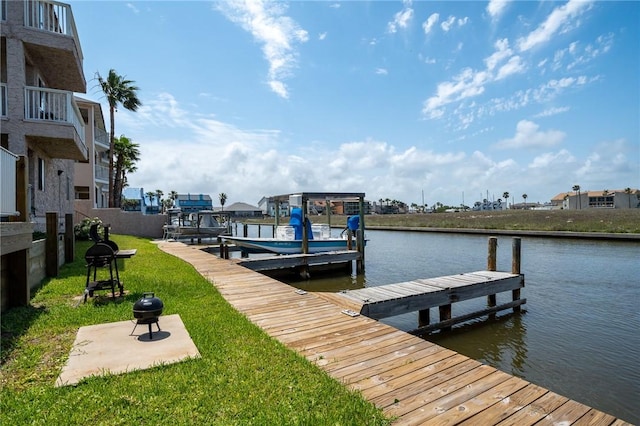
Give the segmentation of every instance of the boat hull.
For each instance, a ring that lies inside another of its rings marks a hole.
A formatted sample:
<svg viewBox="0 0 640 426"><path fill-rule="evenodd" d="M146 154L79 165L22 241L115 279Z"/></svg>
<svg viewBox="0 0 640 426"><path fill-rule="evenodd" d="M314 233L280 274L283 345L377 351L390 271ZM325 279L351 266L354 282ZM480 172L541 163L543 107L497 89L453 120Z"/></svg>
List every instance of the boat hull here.
<svg viewBox="0 0 640 426"><path fill-rule="evenodd" d="M243 250L248 252L259 253L298 254L302 254L302 240L281 240L269 238L264 238L260 239L244 237L233 237L223 236L224 241L232 242ZM308 254L334 251L348 250L347 245L348 241L345 239L321 239L317 240L308 240ZM352 246L355 247L355 242L352 242Z"/></svg>

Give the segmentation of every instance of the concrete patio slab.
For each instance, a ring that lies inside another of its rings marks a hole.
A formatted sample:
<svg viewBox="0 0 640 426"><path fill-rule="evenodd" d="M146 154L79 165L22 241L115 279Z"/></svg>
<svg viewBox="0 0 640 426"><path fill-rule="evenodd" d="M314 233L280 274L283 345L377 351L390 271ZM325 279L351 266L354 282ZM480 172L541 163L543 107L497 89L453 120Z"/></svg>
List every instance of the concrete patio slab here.
<svg viewBox="0 0 640 426"><path fill-rule="evenodd" d="M179 315L160 316L159 320L161 331L157 329L156 324L152 325L153 335L150 339L148 324L137 325L133 320L82 327L79 329L67 362L56 382L55 387L77 384L81 379L88 377L122 373L150 368L162 364L171 364L190 358L200 358L199 351L191 339Z"/></svg>

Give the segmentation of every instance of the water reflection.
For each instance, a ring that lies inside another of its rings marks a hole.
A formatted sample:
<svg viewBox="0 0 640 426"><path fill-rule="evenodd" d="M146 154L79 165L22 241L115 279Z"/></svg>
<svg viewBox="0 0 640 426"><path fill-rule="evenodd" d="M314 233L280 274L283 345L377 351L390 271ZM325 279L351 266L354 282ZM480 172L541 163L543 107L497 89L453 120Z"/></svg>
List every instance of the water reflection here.
<svg viewBox="0 0 640 426"><path fill-rule="evenodd" d="M523 320L524 311L520 313L505 314L494 319L478 320L454 329L450 332L433 334L425 337L425 339L437 344L457 351L469 357L493 366L513 375L524 378L527 364L527 352L526 326Z"/></svg>

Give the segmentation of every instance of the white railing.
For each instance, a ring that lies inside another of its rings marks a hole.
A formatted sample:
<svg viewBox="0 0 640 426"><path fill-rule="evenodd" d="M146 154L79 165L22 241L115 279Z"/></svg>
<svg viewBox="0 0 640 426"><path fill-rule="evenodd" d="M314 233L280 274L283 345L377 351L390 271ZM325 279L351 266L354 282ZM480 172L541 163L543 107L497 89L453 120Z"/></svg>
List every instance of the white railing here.
<svg viewBox="0 0 640 426"><path fill-rule="evenodd" d="M108 175L109 177L108 170L109 168L105 166L95 165L95 178L98 179L105 181L108 181Z"/></svg>
<svg viewBox="0 0 640 426"><path fill-rule="evenodd" d="M109 133L104 130L100 128L96 127L94 131L95 132L94 137L95 141L107 147L109 147L110 143L109 138Z"/></svg>
<svg viewBox="0 0 640 426"><path fill-rule="evenodd" d="M0 175L1 179L0 184L0 216L14 216L19 214L16 210L16 165L18 158L16 155L1 147L0 148Z"/></svg>
<svg viewBox="0 0 640 426"><path fill-rule="evenodd" d="M82 54L78 38L77 31L71 8L68 4L52 1L37 0L35 1L25 1L24 22L25 26L51 32L73 37L76 41L80 57L82 59Z"/></svg>
<svg viewBox="0 0 640 426"><path fill-rule="evenodd" d="M80 139L85 147L85 126L79 109L73 97L72 92L46 88L30 87L25 87L25 119L30 120L36 120L60 122L72 124L76 130Z"/></svg>
<svg viewBox="0 0 640 426"><path fill-rule="evenodd" d="M7 116L8 112L7 86L6 83L0 83L0 116L5 117Z"/></svg>

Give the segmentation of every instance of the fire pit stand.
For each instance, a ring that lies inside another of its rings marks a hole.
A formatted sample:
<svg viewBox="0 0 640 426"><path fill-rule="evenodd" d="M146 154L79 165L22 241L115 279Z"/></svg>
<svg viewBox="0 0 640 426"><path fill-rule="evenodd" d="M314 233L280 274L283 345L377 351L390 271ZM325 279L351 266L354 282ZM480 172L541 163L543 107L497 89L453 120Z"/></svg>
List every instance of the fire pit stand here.
<svg viewBox="0 0 640 426"><path fill-rule="evenodd" d="M158 321L159 317L162 313L164 305L161 299L157 298L153 292L143 293L143 297L136 302L133 307L133 316L137 319L136 324L130 335L132 335L138 325L143 324L147 324L149 330L150 340L153 340L152 324L156 323L159 332L161 330Z"/></svg>

